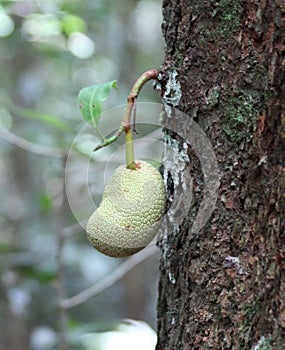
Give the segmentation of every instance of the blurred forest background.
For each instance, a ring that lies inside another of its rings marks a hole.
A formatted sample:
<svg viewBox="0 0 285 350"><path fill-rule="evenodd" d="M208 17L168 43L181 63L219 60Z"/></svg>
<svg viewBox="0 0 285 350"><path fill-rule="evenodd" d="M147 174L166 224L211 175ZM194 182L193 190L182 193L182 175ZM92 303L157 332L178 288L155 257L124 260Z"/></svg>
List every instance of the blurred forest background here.
<svg viewBox="0 0 285 350"><path fill-rule="evenodd" d="M106 109L124 104L133 83L141 73L149 69L159 67L163 59L163 41L161 35L161 0L88 0L84 1L66 0L36 1L0 1L0 189L1 193L0 210L0 350L58 349L64 321L67 325L66 338L72 349L84 349L80 339L83 334L111 329L118 320L128 318L143 320L154 328L156 319L156 301L158 270L158 252L138 264L109 288L85 302L71 308L60 314L58 306L60 298L73 296L110 275L124 260L111 259L95 251L87 242L84 230L77 222L81 215L71 211L65 193L64 184L67 155L73 144L69 159L72 169L78 169L69 185L69 193L74 190L77 197L82 196L80 206L85 215L90 209L84 207L84 191L80 192L81 171L90 160L90 152L97 142L94 132L87 129L78 109L77 96L80 89L86 86L117 79L119 91L114 90L105 104ZM100 165L103 170L112 153L112 148L106 148L95 156L94 192L100 201L103 187ZM141 93L139 101L160 102L150 83ZM120 114L112 127L116 128L121 118ZM145 133L154 132L146 127ZM79 136L80 142L72 143Z"/></svg>

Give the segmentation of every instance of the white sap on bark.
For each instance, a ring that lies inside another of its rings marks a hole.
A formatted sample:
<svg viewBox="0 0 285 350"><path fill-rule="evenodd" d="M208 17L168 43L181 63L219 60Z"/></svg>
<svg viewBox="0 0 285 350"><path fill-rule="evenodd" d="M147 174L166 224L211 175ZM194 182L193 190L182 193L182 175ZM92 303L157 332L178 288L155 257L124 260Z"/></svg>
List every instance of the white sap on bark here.
<svg viewBox="0 0 285 350"><path fill-rule="evenodd" d="M169 178L170 176L173 184L172 193L167 194L170 206L165 216L163 225L159 239L161 243L165 265L168 270L168 275L169 279L172 284L176 284L175 271L171 269L170 258L169 235L177 235L184 218L186 217L189 209L192 198L192 180L188 171L187 170L187 163L189 162L188 151L188 144L184 141L179 141L173 138L169 134L165 134L163 138L164 144L163 160L164 170L163 176L166 189L168 190L169 182ZM169 73L169 78L166 84L166 88L163 97L164 112L165 110L164 118L168 119L173 117L173 107L178 106L182 95L180 82L176 80L178 74L175 70Z"/></svg>

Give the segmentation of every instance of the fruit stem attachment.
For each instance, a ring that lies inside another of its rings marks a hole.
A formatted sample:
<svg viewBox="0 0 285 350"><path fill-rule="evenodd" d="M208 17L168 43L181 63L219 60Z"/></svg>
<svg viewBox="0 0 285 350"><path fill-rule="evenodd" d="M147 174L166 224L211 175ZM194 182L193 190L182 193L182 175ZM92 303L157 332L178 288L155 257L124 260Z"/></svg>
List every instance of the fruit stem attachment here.
<svg viewBox="0 0 285 350"><path fill-rule="evenodd" d="M136 168L135 160L134 157L134 153L133 140L132 131L130 127L125 133L126 152L126 164L128 169L135 170Z"/></svg>
<svg viewBox="0 0 285 350"><path fill-rule="evenodd" d="M136 112L136 101L140 91L146 82L153 79L156 80L158 76L158 70L152 68L151 70L144 72L136 81L127 99L127 105L123 120L119 128L110 138L102 140L101 144L97 145L94 151L96 151L112 143L117 140L120 135L125 131L126 151L126 164L128 169L136 170L134 155L134 151L131 124L131 117L133 116L135 122Z"/></svg>
<svg viewBox="0 0 285 350"><path fill-rule="evenodd" d="M144 73L138 78L133 87L128 97L127 102L128 102L123 122L124 126L125 133L126 149L126 164L128 169L135 170L136 166L134 156L134 150L133 143L132 130L130 124L132 115L135 123L136 117L136 101L140 91L144 84L148 81L152 79L157 79L158 72L155 68Z"/></svg>

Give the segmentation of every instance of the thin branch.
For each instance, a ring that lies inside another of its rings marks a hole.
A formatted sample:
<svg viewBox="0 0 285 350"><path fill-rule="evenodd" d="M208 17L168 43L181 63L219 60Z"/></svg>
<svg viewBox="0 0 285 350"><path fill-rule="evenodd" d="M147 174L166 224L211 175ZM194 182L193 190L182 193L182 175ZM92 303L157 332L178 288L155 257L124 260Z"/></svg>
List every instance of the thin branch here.
<svg viewBox="0 0 285 350"><path fill-rule="evenodd" d="M27 151L34 154L44 156L58 158L62 158L66 156L66 151L56 148L47 147L39 145L36 144L26 140L23 138L14 134L7 130L2 128L0 128L0 138L1 138L9 143Z"/></svg>
<svg viewBox="0 0 285 350"><path fill-rule="evenodd" d="M152 69L148 71L143 73L137 80L134 85L128 97L128 101L131 100L132 100L132 102L136 99L140 91L146 82L147 82L152 79L157 79L158 75L158 70L156 69Z"/></svg>
<svg viewBox="0 0 285 350"><path fill-rule="evenodd" d="M120 265L109 275L97 283L74 296L67 299L63 300L62 305L63 308L68 309L79 305L85 302L108 288L114 284L119 280L137 265L151 256L159 249L154 245L152 245L134 255L129 258Z"/></svg>
<svg viewBox="0 0 285 350"><path fill-rule="evenodd" d="M64 270L63 251L65 243L66 238L64 232L65 215L67 207L67 197L64 190L64 182L62 185L63 196L61 205L61 209L59 213L59 220L61 227L57 237L57 249L55 259L56 257L57 269L57 282L56 286L58 303L59 328L60 330L59 335L60 349L65 350L69 350L68 341L67 328L68 321L68 317L66 309L62 306L62 302L65 300L66 294L64 283ZM62 166L64 170L67 159L66 157L62 159Z"/></svg>
<svg viewBox="0 0 285 350"><path fill-rule="evenodd" d="M123 133L124 129L124 127L122 124L117 131L109 138L107 139L103 139L101 143L94 148L94 152L102 148L107 146L117 140L119 136Z"/></svg>

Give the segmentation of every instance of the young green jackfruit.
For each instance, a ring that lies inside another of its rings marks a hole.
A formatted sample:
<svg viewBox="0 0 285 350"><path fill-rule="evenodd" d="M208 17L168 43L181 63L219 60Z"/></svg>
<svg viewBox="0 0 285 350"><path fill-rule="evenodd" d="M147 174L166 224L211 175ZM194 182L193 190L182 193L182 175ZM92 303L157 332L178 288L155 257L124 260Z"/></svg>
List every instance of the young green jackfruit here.
<svg viewBox="0 0 285 350"><path fill-rule="evenodd" d="M136 161L136 170L131 170L123 166L117 168L105 188L100 206L91 216L88 221L86 230L89 241L96 249L105 254L112 257L125 257L135 253L144 248L154 237L160 225L160 221L164 214L166 198L164 185L162 176L152 165L144 161Z"/></svg>

